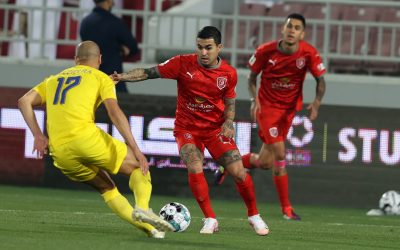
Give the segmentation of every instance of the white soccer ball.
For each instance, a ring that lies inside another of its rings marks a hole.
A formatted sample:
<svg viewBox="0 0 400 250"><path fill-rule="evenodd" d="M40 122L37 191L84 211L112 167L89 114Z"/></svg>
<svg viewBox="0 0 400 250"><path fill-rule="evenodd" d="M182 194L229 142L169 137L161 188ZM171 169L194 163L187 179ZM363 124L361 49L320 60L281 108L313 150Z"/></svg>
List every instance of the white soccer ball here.
<svg viewBox="0 0 400 250"><path fill-rule="evenodd" d="M160 217L171 224L174 228L174 232L182 232L186 230L190 224L191 218L190 212L189 211L187 207L180 203L176 202L171 202L162 207L159 213Z"/></svg>
<svg viewBox="0 0 400 250"><path fill-rule="evenodd" d="M400 215L400 193L397 191L392 190L385 192L381 197L379 203L379 208L387 215Z"/></svg>

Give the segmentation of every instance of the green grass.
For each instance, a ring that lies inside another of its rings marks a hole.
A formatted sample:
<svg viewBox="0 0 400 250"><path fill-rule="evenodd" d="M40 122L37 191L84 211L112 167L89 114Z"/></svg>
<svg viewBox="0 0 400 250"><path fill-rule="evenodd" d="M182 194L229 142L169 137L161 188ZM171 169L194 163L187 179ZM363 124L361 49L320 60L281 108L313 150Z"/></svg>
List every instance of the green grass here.
<svg viewBox="0 0 400 250"><path fill-rule="evenodd" d="M188 207L192 215L192 220L189 229L182 233L168 233L165 239L158 240L149 238L113 214L95 192L22 187L0 186L0 249L39 249L66 250L81 249L143 249L147 250L160 249L241 249L245 250L264 249L400 249L400 216L370 217L365 215L365 210L308 206L296 206L296 211L301 214L303 220L298 222L286 221L282 218L278 205L261 203L258 208L272 230L269 236L263 237L257 236L248 225L243 204L239 201L227 201L214 199L213 204L220 223L220 232L213 235L200 235L199 231L202 225L200 210L193 199L179 198L160 196L153 196L151 204L156 210L167 202L176 201L183 203Z"/></svg>

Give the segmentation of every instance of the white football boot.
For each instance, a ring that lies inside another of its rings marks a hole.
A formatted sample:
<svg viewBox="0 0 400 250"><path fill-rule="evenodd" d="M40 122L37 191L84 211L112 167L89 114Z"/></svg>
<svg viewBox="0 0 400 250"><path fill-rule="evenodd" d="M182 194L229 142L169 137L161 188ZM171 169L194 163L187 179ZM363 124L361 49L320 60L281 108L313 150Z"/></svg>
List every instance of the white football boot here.
<svg viewBox="0 0 400 250"><path fill-rule="evenodd" d="M204 224L202 229L200 231L201 234L212 234L219 231L218 225L218 221L214 218L203 218L203 220Z"/></svg>
<svg viewBox="0 0 400 250"><path fill-rule="evenodd" d="M133 219L138 221L147 223L155 227L157 230L165 232L168 231L174 231L174 229L172 225L158 216L154 213L153 213L152 209L144 210L137 207L136 206L133 212Z"/></svg>
<svg viewBox="0 0 400 250"><path fill-rule="evenodd" d="M269 233L269 229L267 225L258 213L257 215L249 216L248 219L249 223L253 228L257 234L257 235L264 236L268 234Z"/></svg>

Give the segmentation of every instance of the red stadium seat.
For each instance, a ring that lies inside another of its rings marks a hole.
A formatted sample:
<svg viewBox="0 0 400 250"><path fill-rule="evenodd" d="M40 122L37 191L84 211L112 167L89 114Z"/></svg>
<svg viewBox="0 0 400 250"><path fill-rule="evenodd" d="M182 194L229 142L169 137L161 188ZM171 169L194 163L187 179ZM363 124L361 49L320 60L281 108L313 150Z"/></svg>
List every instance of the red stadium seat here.
<svg viewBox="0 0 400 250"><path fill-rule="evenodd" d="M59 29L58 34L58 39L77 39L78 35L78 20L74 18L74 17L70 12L68 17L67 12L61 12ZM57 53L56 57L60 59L73 59L75 54L75 45L58 44L57 49ZM68 2L64 2L64 7L73 7L77 8L78 6L77 5L69 4ZM69 27L69 32L67 35L67 24Z"/></svg>
<svg viewBox="0 0 400 250"><path fill-rule="evenodd" d="M370 55L372 51L373 41L376 37L377 28L368 28L361 26L344 24L344 25L338 27L338 35L337 44L335 52L341 55ZM377 10L373 7L351 6L353 7L347 7L343 9L342 20L344 21L377 22ZM332 59L329 66L335 71L341 72L342 71L348 71L352 72L361 71L361 72L366 70L365 66L367 62L360 60L354 60Z"/></svg>
<svg viewBox="0 0 400 250"><path fill-rule="evenodd" d="M259 21L250 21L238 20L238 33L237 48L242 49L254 49L255 47L256 36L255 35L259 27ZM265 16L267 12L265 5L259 4L241 4L239 14L245 16ZM226 48L232 48L233 32L233 22L229 20L226 23L225 27L222 27L223 43ZM237 58L239 66L246 66L251 54L246 55L240 54Z"/></svg>
<svg viewBox="0 0 400 250"><path fill-rule="evenodd" d="M325 24L311 24L310 20L324 20L326 16L327 8L325 4L309 4L304 11L304 16L308 22L306 30L306 40L308 41L321 52L323 50L324 40ZM331 11L329 19L332 20L340 20L341 16L342 6L338 5L332 5L330 11ZM336 48L337 31L337 27L331 27L330 34L330 51L334 51Z"/></svg>
<svg viewBox="0 0 400 250"><path fill-rule="evenodd" d="M267 16L280 18L280 20L275 27L274 23L269 21L263 23L263 27L260 27L263 29L263 33L262 37L259 36L258 44L260 44L272 40L279 39L281 35L281 28L285 18L292 13L296 13L303 14L306 7L306 5L304 4L286 2L284 3L274 4L270 9Z"/></svg>
<svg viewBox="0 0 400 250"><path fill-rule="evenodd" d="M239 20L238 25L239 30L238 31L239 36L238 37L238 41L237 45L239 49L250 48L254 48L254 44L252 42L252 38L254 34L258 29L259 25L259 21L247 21ZM262 16L266 15L266 6L259 4L241 4L239 14L245 16ZM225 47L230 48L232 47L233 23L231 20L227 21L225 29L223 33L225 39L224 43ZM248 34L248 36L245 35Z"/></svg>
<svg viewBox="0 0 400 250"><path fill-rule="evenodd" d="M9 12L7 23L8 21L8 27L4 27L6 20L5 12L4 10L0 10L0 33L8 33L8 34L12 33L13 15L14 10ZM7 42L0 42L0 55L2 56L6 56L8 55L8 51L9 43ZM15 0L9 0L4 2L7 4L14 4L15 2Z"/></svg>
<svg viewBox="0 0 400 250"><path fill-rule="evenodd" d="M396 24L397 27L391 28L387 27L382 29L378 34L378 36L380 32L382 37L379 42L377 38L373 40L374 44L372 44L373 51L373 55L389 57L389 56L396 57L400 57L400 29L398 25L400 22L400 9L388 8L383 8L379 13L378 21L382 23L387 23ZM392 74L398 72L399 68L400 67L398 63L388 62L379 62L375 61L368 64L368 68L371 73L378 74ZM394 43L391 42L394 38ZM380 48L377 46L380 45Z"/></svg>

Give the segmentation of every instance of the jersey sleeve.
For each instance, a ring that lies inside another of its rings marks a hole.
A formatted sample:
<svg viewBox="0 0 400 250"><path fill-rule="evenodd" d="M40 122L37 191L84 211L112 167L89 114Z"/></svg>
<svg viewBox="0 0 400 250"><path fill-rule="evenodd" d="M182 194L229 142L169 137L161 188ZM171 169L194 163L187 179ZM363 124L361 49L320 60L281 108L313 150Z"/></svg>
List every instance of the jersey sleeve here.
<svg viewBox="0 0 400 250"><path fill-rule="evenodd" d="M46 85L47 79L45 79L45 80L34 87L33 90L37 92L40 96L42 101L41 105L42 104L46 103Z"/></svg>
<svg viewBox="0 0 400 250"><path fill-rule="evenodd" d="M179 55L174 57L173 57L162 63L157 66L160 74L161 78L173 79L177 79L178 78L181 64L181 56Z"/></svg>
<svg viewBox="0 0 400 250"><path fill-rule="evenodd" d="M251 57L249 60L248 65L251 71L258 74L263 68L265 64L266 57L265 53L266 54L263 48L265 47L263 46L261 46L257 48L255 52Z"/></svg>
<svg viewBox="0 0 400 250"><path fill-rule="evenodd" d="M318 52L315 48L312 48L311 51L310 56L310 60L309 69L311 73L314 77L319 77L323 75L326 71L326 69Z"/></svg>
<svg viewBox="0 0 400 250"><path fill-rule="evenodd" d="M232 72L231 76L229 80L230 81L228 85L229 87L226 93L225 94L225 98L234 98L236 97L236 93L237 77L237 73L235 69L233 69Z"/></svg>
<svg viewBox="0 0 400 250"><path fill-rule="evenodd" d="M110 77L105 74L99 74L100 85L99 92L100 97L101 101L103 101L107 99L117 99L116 94L115 86L114 82L110 79Z"/></svg>

